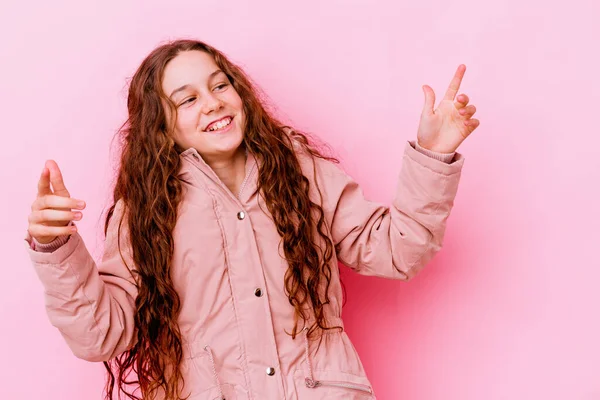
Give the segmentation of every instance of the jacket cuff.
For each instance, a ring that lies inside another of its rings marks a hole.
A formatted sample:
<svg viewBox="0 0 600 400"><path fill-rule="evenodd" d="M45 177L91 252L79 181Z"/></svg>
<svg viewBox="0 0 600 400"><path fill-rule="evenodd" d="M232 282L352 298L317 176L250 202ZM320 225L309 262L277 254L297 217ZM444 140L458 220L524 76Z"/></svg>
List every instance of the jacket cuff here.
<svg viewBox="0 0 600 400"><path fill-rule="evenodd" d="M448 153L441 153L432 151L424 148L419 145L418 142L414 141L414 148L421 153L426 155L430 157L448 164L450 164L453 160L455 156L456 152Z"/></svg>
<svg viewBox="0 0 600 400"><path fill-rule="evenodd" d="M432 171L442 175L452 175L461 171L465 160L464 156L460 152L455 152L452 161L449 163L442 162L422 153L417 150L415 141L408 141L405 146L405 155L403 156L410 158L411 160Z"/></svg>
<svg viewBox="0 0 600 400"><path fill-rule="evenodd" d="M70 235L66 236L59 236L51 242L46 244L39 243L35 238L32 238L31 245L30 244L31 249L38 252L49 253L53 252L59 248L66 243L69 239Z"/></svg>
<svg viewBox="0 0 600 400"><path fill-rule="evenodd" d="M24 241L24 244L31 260L36 263L43 264L59 264L69 257L75 250L79 244L79 243L83 241L78 232L71 234L66 242L61 246L51 252L44 252L34 249L33 239L27 231Z"/></svg>
<svg viewBox="0 0 600 400"><path fill-rule="evenodd" d="M63 236L59 236L51 242L44 244L41 243L27 233L27 235L25 239L29 244L30 249L37 252L46 253L51 253L64 245L69 239L71 235ZM70 221L67 226L75 226L74 221Z"/></svg>

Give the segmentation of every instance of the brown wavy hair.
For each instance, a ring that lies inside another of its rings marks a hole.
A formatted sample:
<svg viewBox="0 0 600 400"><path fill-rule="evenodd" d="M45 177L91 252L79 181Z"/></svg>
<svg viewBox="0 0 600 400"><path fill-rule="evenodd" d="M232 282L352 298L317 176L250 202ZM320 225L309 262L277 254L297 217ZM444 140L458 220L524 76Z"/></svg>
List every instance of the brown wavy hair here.
<svg viewBox="0 0 600 400"><path fill-rule="evenodd" d="M107 370L106 399L112 399L115 386L129 398L138 400L138 389L144 399L153 399L160 393L168 400L180 399L184 379L179 369L183 355L181 333L177 323L181 303L170 276L170 270L174 247L173 229L176 223L178 206L183 198L185 183L179 175L181 149L173 140L174 119L168 122L165 103L176 116L176 107L162 91L161 83L166 65L181 52L197 50L210 54L242 99L246 119L243 146L260 161L258 189L282 238L283 250L289 266L285 276L285 290L295 310L294 325L290 334L294 337L298 334L300 319L310 335L316 332L341 327L327 327L323 306L329 303L328 290L331 278L331 261L335 248L329 237L322 206L309 198L309 180L303 175L294 144L312 156L338 162L335 158L324 155L313 139L281 123L267 108L266 97L243 71L221 52L205 43L192 40L176 40L158 47L145 58L130 81L127 104L129 117L118 132L121 144L120 163L111 206L105 220L105 235L117 201L123 201L131 245L134 273L138 290L135 319L137 340L131 348L104 364ZM134 385L135 391L128 393L127 385Z"/></svg>

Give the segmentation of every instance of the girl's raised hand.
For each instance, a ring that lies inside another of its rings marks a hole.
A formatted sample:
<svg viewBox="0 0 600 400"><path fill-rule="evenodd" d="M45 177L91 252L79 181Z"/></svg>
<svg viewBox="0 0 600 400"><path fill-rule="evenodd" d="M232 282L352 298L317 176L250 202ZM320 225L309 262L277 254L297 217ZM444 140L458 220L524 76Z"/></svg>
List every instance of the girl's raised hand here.
<svg viewBox="0 0 600 400"><path fill-rule="evenodd" d="M422 86L425 96L425 102L421 117L417 135L417 139L420 146L429 150L444 153L453 153L458 147L479 125L479 120L472 118L476 110L474 105L468 105L469 97L462 93L455 99L467 66L460 64L441 102L435 110L435 94L432 88L427 85Z"/></svg>
<svg viewBox="0 0 600 400"><path fill-rule="evenodd" d="M77 229L75 225L69 226L70 222L79 220L83 217L79 210L85 209L85 202L81 200L71 198L69 193L64 184L62 174L56 162L52 160L48 160L45 164L38 183L38 190L37 197L31 207L31 212L28 219L29 222L28 229L29 234L40 243L45 244L50 243L59 236L65 236L74 233Z"/></svg>

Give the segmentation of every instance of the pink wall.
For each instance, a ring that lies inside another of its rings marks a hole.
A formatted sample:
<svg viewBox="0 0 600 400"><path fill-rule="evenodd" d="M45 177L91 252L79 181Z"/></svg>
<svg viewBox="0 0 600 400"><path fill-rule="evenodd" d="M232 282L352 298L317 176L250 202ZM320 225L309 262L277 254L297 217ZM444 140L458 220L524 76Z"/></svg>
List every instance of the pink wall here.
<svg viewBox="0 0 600 400"><path fill-rule="evenodd" d="M460 149L467 159L454 211L448 222L445 246L423 273L409 284L357 276L344 268L343 275L349 297L345 311L347 331L355 343L380 399L440 400L561 399L600 399L600 262L594 251L599 248L600 134L598 123L600 96L598 47L600 7L596 1L495 1L466 0L459 3L437 0L408 2L355 0L301 1L289 6L280 1L99 1L3 2L0 6L0 78L2 217L0 237L5 258L0 295L0 399L100 399L104 367L76 359L46 318L41 287L29 263L22 242L39 174L47 158L57 159L73 196L87 200L88 208L79 227L88 246L97 257L101 248L101 212L107 204L110 167L109 141L125 115L125 83L143 57L162 40L184 36L197 37L219 47L247 69L294 125L320 135L334 146L348 171L361 183L370 199L390 202L405 140L414 138L423 100L421 85L430 84L440 99L458 64L468 65L462 90L470 96L482 124Z"/></svg>

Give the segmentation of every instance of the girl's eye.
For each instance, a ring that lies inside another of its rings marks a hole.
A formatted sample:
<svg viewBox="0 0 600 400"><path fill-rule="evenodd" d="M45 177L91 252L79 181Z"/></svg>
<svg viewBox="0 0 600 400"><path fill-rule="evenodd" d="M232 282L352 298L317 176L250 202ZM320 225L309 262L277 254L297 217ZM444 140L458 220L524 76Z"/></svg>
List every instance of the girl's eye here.
<svg viewBox="0 0 600 400"><path fill-rule="evenodd" d="M191 97L183 101L180 105L180 106L183 105L189 104L195 100L197 98L193 97Z"/></svg>
<svg viewBox="0 0 600 400"><path fill-rule="evenodd" d="M226 83L222 83L215 87L215 89L220 89L226 87L227 85Z"/></svg>

